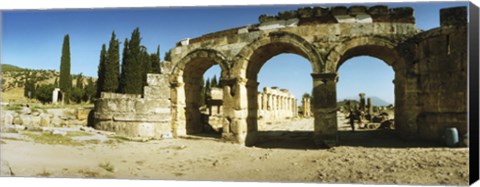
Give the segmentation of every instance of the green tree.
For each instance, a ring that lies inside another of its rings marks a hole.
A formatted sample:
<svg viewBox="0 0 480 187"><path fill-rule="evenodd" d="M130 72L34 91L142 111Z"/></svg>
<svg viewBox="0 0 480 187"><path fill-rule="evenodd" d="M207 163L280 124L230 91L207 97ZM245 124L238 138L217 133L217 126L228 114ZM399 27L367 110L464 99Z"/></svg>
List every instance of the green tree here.
<svg viewBox="0 0 480 187"><path fill-rule="evenodd" d="M58 79L59 78L55 78L54 83L54 84L57 88L59 86Z"/></svg>
<svg viewBox="0 0 480 187"><path fill-rule="evenodd" d="M164 61L171 61L171 51L167 51L164 56Z"/></svg>
<svg viewBox="0 0 480 187"><path fill-rule="evenodd" d="M160 46L157 46L157 50L156 53L150 55L150 57L152 68L152 73L161 74L160 57Z"/></svg>
<svg viewBox="0 0 480 187"><path fill-rule="evenodd" d="M126 93L126 85L127 83L126 76L125 72L127 72L129 67L127 61L130 52L129 51L129 43L128 39L125 39L124 44L122 55L122 60L120 78L119 88L118 92L121 93Z"/></svg>
<svg viewBox="0 0 480 187"><path fill-rule="evenodd" d="M84 78L81 72L77 77L76 82L76 88L79 88L83 90L84 86L83 84Z"/></svg>
<svg viewBox="0 0 480 187"><path fill-rule="evenodd" d="M60 86L60 89L63 93L65 103L69 103L69 92L71 91L72 85L72 80L70 72L70 53L69 40L69 36L67 33L64 38L62 50L61 60L60 69L60 78L59 82Z"/></svg>
<svg viewBox="0 0 480 187"><path fill-rule="evenodd" d="M28 98L30 98L30 99L35 97L35 93L36 89L34 79L33 81L32 77L27 76L25 79L24 92L24 96Z"/></svg>
<svg viewBox="0 0 480 187"><path fill-rule="evenodd" d="M126 40L123 54L124 54L122 65L121 80L121 88L120 86L121 93L136 94L141 94L143 89L143 79L142 75L144 74L144 67L142 67L143 63L141 61L142 56L140 42L141 41L139 29L137 27L132 33L130 41Z"/></svg>
<svg viewBox="0 0 480 187"><path fill-rule="evenodd" d="M53 90L57 87L53 84L49 84L47 85L42 85L38 86L36 94L36 98L41 102L44 103L48 103L52 101L52 94Z"/></svg>
<svg viewBox="0 0 480 187"><path fill-rule="evenodd" d="M205 88L204 92L205 98L204 97L205 104L208 98L209 93L211 89L210 80L208 77L205 83Z"/></svg>
<svg viewBox="0 0 480 187"><path fill-rule="evenodd" d="M99 98L102 91L103 91L106 77L105 78L106 54L106 47L104 43L102 46L102 48L100 54L100 60L97 73L98 77L96 87L97 85L96 97Z"/></svg>
<svg viewBox="0 0 480 187"><path fill-rule="evenodd" d="M73 87L71 91L71 95L70 97L73 102L77 103L81 103L83 99L84 95L84 93L83 89L82 89L78 87Z"/></svg>
<svg viewBox="0 0 480 187"><path fill-rule="evenodd" d="M105 78L103 85L102 91L109 92L115 92L118 90L119 84L119 42L116 38L115 32L112 32L112 35L109 44L108 50L106 54L105 60L104 75L103 77Z"/></svg>
<svg viewBox="0 0 480 187"><path fill-rule="evenodd" d="M214 75L211 81L211 87L214 88L219 86L218 83L216 75Z"/></svg>
<svg viewBox="0 0 480 187"><path fill-rule="evenodd" d="M200 104L199 102L200 106L206 105L205 104L206 99L205 90L205 82L203 76L202 77L200 80Z"/></svg>
<svg viewBox="0 0 480 187"><path fill-rule="evenodd" d="M142 46L141 47L140 54L139 63L141 63L143 68L142 75L142 87L141 85L142 92L143 94L143 87L147 85L147 74L153 72L152 67L153 67L152 62L150 56L147 51L146 47Z"/></svg>
<svg viewBox="0 0 480 187"><path fill-rule="evenodd" d="M85 90L83 98L83 101L87 102L93 102L96 96L96 85L94 79L90 77L87 81L87 83L84 90Z"/></svg>

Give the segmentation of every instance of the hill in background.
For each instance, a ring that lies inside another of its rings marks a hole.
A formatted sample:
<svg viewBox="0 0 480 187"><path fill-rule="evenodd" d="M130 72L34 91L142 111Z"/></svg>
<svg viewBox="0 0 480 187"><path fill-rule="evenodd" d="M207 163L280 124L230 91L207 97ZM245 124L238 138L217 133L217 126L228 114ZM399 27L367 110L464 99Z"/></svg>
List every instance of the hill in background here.
<svg viewBox="0 0 480 187"><path fill-rule="evenodd" d="M370 97L372 100L372 105L377 106L387 106L393 104L393 103L388 102L381 98L376 96L372 96ZM354 100L358 102L360 98L357 96L353 96L349 97L339 100L338 103L342 103L346 100ZM369 97L367 95L366 99L366 103Z"/></svg>
<svg viewBox="0 0 480 187"><path fill-rule="evenodd" d="M52 70L39 70L27 69L19 67L14 65L6 64L1 64L1 69L2 73L0 77L1 83L2 99L3 101L18 100L27 100L24 96L25 82L27 77L34 80L36 85L41 85L52 84L59 79L59 72ZM76 85L76 77L79 75L72 75L72 80L73 85ZM85 85L90 77L84 76L83 83ZM96 80L96 78L93 79Z"/></svg>

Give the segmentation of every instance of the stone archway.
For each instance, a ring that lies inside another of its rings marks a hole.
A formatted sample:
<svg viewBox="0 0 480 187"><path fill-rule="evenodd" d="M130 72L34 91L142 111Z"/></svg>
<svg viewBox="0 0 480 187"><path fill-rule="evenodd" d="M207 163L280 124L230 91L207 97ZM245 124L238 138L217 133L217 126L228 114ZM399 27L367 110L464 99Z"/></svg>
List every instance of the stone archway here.
<svg viewBox="0 0 480 187"><path fill-rule="evenodd" d="M246 122L242 124L246 126L245 130L246 138L246 145L251 145L255 143L256 139L255 135L258 130L258 97L258 88L257 75L264 64L271 58L280 54L287 53L295 54L303 57L311 63L313 73L321 72L324 68L324 63L315 47L301 37L292 33L284 32L273 32L259 38L243 48L237 56L237 62L232 70L232 76L242 80L243 85L238 85L245 93L241 93L237 99L239 100L239 104L238 108L242 108L246 119L239 119Z"/></svg>
<svg viewBox="0 0 480 187"><path fill-rule="evenodd" d="M380 59L390 66L391 66L395 74L394 85L395 101L394 105L395 115L395 124L397 129L403 131L411 131L411 136L415 134L416 128L416 123L414 118L410 118L417 110L415 100L411 98L417 93L408 92L409 87L414 87L416 80L415 76L408 78L406 75L406 64L404 58L399 55L395 43L385 39L376 37L358 37L344 42L341 44L333 48L327 57L326 67L326 71L336 77L338 69L344 62L353 57L365 55L374 57ZM331 86L329 90L331 93L336 95L336 80ZM327 127L330 123L326 123Z"/></svg>
<svg viewBox="0 0 480 187"><path fill-rule="evenodd" d="M222 53L212 49L198 49L191 52L181 59L173 69L170 77L171 93L172 115L172 129L175 136L190 134L200 133L203 128L199 107L200 99L200 81L206 71L211 67L216 64L220 65L221 71L221 79L227 75L230 69L228 62Z"/></svg>

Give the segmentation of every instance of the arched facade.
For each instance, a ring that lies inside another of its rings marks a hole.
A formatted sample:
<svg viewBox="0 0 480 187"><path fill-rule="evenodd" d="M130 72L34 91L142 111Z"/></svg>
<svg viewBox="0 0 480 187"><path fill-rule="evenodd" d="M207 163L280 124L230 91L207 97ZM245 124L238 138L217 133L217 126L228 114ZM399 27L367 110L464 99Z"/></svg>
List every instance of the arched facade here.
<svg viewBox="0 0 480 187"><path fill-rule="evenodd" d="M284 53L292 53L302 56L311 63L313 84L311 106L314 117L314 140L317 144L332 145L337 144L337 118L336 93L337 71L344 61L356 56L365 55L380 58L393 68L395 75L395 129L405 138L416 138L420 135L432 139L440 139L443 128L456 127L460 129L460 134L466 132L466 107L448 98L453 98L458 101L466 101L466 89L462 83L466 82L466 22L455 22L450 20L468 20L466 19L445 19L451 16L465 15L466 9L462 7L441 12L441 27L423 32L416 28L412 8L407 7L390 9L386 6L360 7L349 8L343 7L300 9L273 16L260 16L260 23L208 34L197 38L183 40L170 50L170 61L164 63L163 69L164 75L149 75L143 96L131 96L107 94L99 100L95 115L101 129L119 131L140 136L157 136L148 129L160 129L164 132L169 129L164 127L165 117L156 115L169 113L162 108L170 108L170 131L177 136L197 133L201 130L199 108L199 81L205 71L215 64L219 64L221 68L220 84L223 90L223 106L222 139L246 145L252 145L256 142L257 120L257 91L258 87L257 74L266 61L274 56ZM136 113L127 108L118 111L117 103L135 103ZM169 96L162 96L163 85L170 85ZM166 76L168 84L161 84ZM134 121L136 126L124 123ZM154 103L146 107L144 103ZM129 128L133 128L135 133L131 133ZM452 78L444 79L445 74Z"/></svg>

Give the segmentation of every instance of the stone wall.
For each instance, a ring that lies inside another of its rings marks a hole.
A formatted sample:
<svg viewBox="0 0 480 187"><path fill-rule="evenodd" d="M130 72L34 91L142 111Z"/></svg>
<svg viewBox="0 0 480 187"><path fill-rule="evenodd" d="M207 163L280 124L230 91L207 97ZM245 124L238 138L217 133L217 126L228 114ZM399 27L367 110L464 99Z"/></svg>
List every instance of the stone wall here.
<svg viewBox="0 0 480 187"><path fill-rule="evenodd" d="M144 95L127 94L109 93L102 92L101 97L95 104L95 128L115 132L119 135L129 137L139 137L158 138L166 134L171 134L172 131L171 126L170 97L170 90L168 80L168 75L160 74L147 74L147 86L144 87Z"/></svg>
<svg viewBox="0 0 480 187"><path fill-rule="evenodd" d="M414 106L407 108L401 108L400 112L404 112L409 110L411 117L416 118L416 129L412 129L417 132L420 139L441 140L446 128L454 127L458 129L460 137L467 133L467 47L468 39L467 41L466 7L457 8L443 9L440 11L441 27L421 33L410 39L400 46L399 49L409 51L405 54L408 66L406 73L408 77L414 77L416 84L412 84L407 92L415 93L414 97L405 96L404 98L417 101Z"/></svg>

